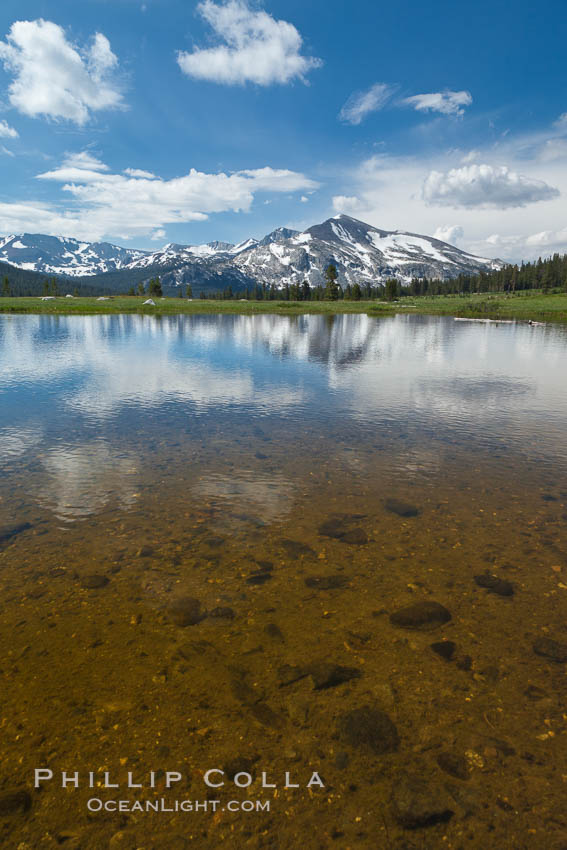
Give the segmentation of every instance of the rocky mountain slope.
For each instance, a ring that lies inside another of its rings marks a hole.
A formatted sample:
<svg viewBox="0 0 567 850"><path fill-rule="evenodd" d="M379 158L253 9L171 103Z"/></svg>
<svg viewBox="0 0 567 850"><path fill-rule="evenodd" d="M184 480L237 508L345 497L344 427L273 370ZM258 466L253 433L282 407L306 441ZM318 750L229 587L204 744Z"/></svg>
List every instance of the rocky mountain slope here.
<svg viewBox="0 0 567 850"><path fill-rule="evenodd" d="M154 252L123 248L107 243L87 243L67 238L28 234L0 238L0 260L23 269L73 277L103 274L109 272L136 270L138 279L144 269L160 270L163 284L170 288L190 284L209 291L230 286L237 289L260 284L280 286L306 280L313 286L323 283L325 269L331 262L337 266L340 283L384 283L390 276L406 282L415 277L450 279L461 273L472 274L501 267L500 261L473 256L453 246L430 237L399 231L385 231L345 215L340 215L300 232L280 227L260 240L249 239L239 245L223 242L212 242L198 246L169 244Z"/></svg>

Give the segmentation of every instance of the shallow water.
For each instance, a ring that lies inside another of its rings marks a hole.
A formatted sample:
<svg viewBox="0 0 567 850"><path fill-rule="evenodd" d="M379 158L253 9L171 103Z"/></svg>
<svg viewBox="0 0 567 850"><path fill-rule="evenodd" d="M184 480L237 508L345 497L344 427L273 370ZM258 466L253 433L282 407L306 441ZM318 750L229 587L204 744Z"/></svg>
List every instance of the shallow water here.
<svg viewBox="0 0 567 850"><path fill-rule="evenodd" d="M430 317L302 316L216 316L171 317L0 317L0 671L0 846L26 848L294 848L567 847L567 680L561 652L540 639L567 644L567 331L563 327L463 322ZM406 605L435 601L448 609L452 618L431 630L402 628L390 615ZM199 801L200 812L87 811L92 798L108 801ZM363 728L363 706L390 718L399 738L384 744L383 729ZM500 595L474 581L485 572L511 583L514 595ZM270 801L270 811L227 811L230 800ZM225 787L212 789L203 782L206 769L225 769ZM236 767L255 777L249 788L238 789L228 778ZM79 787L61 788L61 771L79 771ZM456 644L450 661L430 648L443 640ZM53 779L34 789L35 768L52 769ZM178 771L183 779L166 789L164 771ZM120 789L100 788L106 770ZM305 787L315 770L324 786ZM175 601L189 597L194 601L180 612ZM285 771L300 788L284 788ZM144 788L127 788L128 774Z"/></svg>

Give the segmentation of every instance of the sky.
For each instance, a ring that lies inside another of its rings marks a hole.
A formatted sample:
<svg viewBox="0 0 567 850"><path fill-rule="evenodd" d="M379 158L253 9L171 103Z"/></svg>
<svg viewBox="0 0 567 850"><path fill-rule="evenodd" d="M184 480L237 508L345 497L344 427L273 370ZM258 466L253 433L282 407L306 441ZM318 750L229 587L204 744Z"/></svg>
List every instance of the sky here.
<svg viewBox="0 0 567 850"><path fill-rule="evenodd" d="M280 225L300 230L343 212L386 230L401 230L433 236L475 254L518 262L567 250L567 97L565 51L567 28L564 0L477 0L473 3L357 0L353 3L321 0L48 0L1 0L0 15L0 234L43 233L155 250L165 243L199 244L216 239L236 243L252 236L259 238Z"/></svg>

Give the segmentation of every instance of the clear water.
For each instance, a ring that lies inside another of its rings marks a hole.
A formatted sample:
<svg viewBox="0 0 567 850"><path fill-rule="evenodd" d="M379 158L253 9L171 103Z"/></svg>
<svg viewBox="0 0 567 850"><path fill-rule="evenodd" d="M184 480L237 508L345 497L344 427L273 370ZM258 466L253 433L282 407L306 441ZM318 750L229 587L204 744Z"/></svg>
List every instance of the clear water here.
<svg viewBox="0 0 567 850"><path fill-rule="evenodd" d="M553 847L567 843L566 782L567 681L564 663L532 649L542 637L567 645L567 330L561 327L465 322L430 317L304 316L216 316L172 317L0 317L0 724L0 840L5 847L187 847L366 848ZM365 705L387 713L400 735L398 747L383 753L344 732L344 715ZM87 800L220 800L217 811L88 813ZM452 620L431 631L400 628L388 616L401 607L427 600L447 607ZM211 789L202 780L206 769L226 768L242 757L254 777L251 787ZM433 822L410 827L395 791L413 780L419 784L418 803ZM174 601L188 597L200 600L198 623L180 626ZM514 596L500 596L474 581L486 572L513 584ZM270 812L228 812L230 799L270 801ZM2 800L2 793L24 788L31 794L29 811ZM156 772L156 788L127 789L127 771L145 779ZM107 769L121 789L88 788L89 770L99 782ZM439 657L430 644L446 640L457 644L451 661ZM61 789L61 770L81 772L80 788ZM34 768L50 768L55 778L33 789ZM182 772L184 780L167 790L162 771ZM304 788L314 770L326 787ZM261 788L262 770L279 788ZM286 770L301 788L283 788Z"/></svg>

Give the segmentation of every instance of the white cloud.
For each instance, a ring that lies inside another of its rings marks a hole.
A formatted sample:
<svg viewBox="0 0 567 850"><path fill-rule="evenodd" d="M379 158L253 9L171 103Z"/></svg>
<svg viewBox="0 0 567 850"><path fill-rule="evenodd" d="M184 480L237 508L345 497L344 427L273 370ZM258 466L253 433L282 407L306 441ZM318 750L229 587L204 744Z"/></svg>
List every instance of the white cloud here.
<svg viewBox="0 0 567 850"><path fill-rule="evenodd" d="M365 210L366 206L357 196L349 196L339 195L332 198L332 203L334 211L338 213L343 213L347 214L352 213L359 213Z"/></svg>
<svg viewBox="0 0 567 850"><path fill-rule="evenodd" d="M124 239L152 234L169 224L205 220L211 213L248 211L257 192L299 192L317 188L318 184L301 173L268 167L245 170L229 174L224 173L210 174L191 169L188 174L167 180L137 169L127 169L125 174L111 173L107 166L87 152L79 154L68 155L60 167L38 175L38 179L58 184L73 200L65 209L61 204L33 202L0 203L0 232L40 232L53 235L65 235L88 240L110 237Z"/></svg>
<svg viewBox="0 0 567 850"><path fill-rule="evenodd" d="M263 10L253 10L242 0L229 0L223 4L216 4L210 0L205 0L196 7L202 17L211 27L222 43L210 48L196 48L191 52L180 51L176 59L184 74L197 79L232 85L240 85L250 82L265 86L276 83L285 84L297 78L303 80L309 71L322 65L321 60L301 55L302 39L297 29L289 22L275 19Z"/></svg>
<svg viewBox="0 0 567 850"><path fill-rule="evenodd" d="M546 249L564 247L567 243L567 226L560 230L552 230L542 231L531 235L526 239L526 243L528 246Z"/></svg>
<svg viewBox="0 0 567 850"><path fill-rule="evenodd" d="M139 169L128 168L124 170L124 174L125 174L131 177L138 178L157 179L154 173Z"/></svg>
<svg viewBox="0 0 567 850"><path fill-rule="evenodd" d="M6 69L14 78L7 89L11 105L27 116L69 120L81 126L87 122L92 112L123 106L122 95L112 75L119 62L112 51L108 40L102 33L96 33L89 46L81 50L69 41L62 27L52 22L40 19L33 21L16 21L12 25L5 42L0 42L0 58Z"/></svg>
<svg viewBox="0 0 567 850"><path fill-rule="evenodd" d="M346 102L339 113L339 119L343 122L358 126L369 113L382 109L391 98L396 90L397 86L384 83L376 83L369 90L353 93Z"/></svg>
<svg viewBox="0 0 567 850"><path fill-rule="evenodd" d="M384 154L376 154L345 170L336 189L343 192L333 199L333 211L349 213L382 229L406 231L429 235L458 223L464 232L458 247L477 256L497 257L514 262L532 259L555 252L567 253L567 219L564 199L567 195L567 170L563 159L542 159L541 154L548 140L561 139L564 134L563 128L549 127L535 132L509 135L495 143L490 139L484 147L477 143L476 153L480 163L488 162L495 171L501 167L522 176L521 187L526 188L527 197L534 200L543 185L548 187L548 200L507 207L505 215L498 206L479 204L459 207L458 219L447 221L447 205L433 206L427 203L423 193L423 185L433 170L442 174L462 168L463 148L457 148L397 157ZM488 238L498 235L498 242ZM516 195L513 200L517 203L521 198Z"/></svg>
<svg viewBox="0 0 567 850"><path fill-rule="evenodd" d="M459 225L446 225L437 228L433 235L434 238L447 243L455 245L458 242L464 237L464 233L463 228Z"/></svg>
<svg viewBox="0 0 567 850"><path fill-rule="evenodd" d="M303 195L302 195L300 199L301 203L307 203L309 202L309 198L307 196Z"/></svg>
<svg viewBox="0 0 567 850"><path fill-rule="evenodd" d="M98 172L102 172L109 171L108 166L99 159L87 151L80 151L82 152L66 153L64 161L64 166L73 169L88 170Z"/></svg>
<svg viewBox="0 0 567 850"><path fill-rule="evenodd" d="M501 209L513 207L522 207L535 202L553 199L559 195L558 190L541 180L528 177L511 170L506 166L493 166L486 164L473 164L445 172L431 171L423 185L422 196L427 204L440 206L485 208L490 207Z"/></svg>
<svg viewBox="0 0 567 850"><path fill-rule="evenodd" d="M410 106L419 111L433 111L448 115L453 115L460 116L464 114L464 107L469 106L472 102L472 95L467 91L443 91L445 92L430 93L415 95L404 99L399 103Z"/></svg>
<svg viewBox="0 0 567 850"><path fill-rule="evenodd" d="M547 140L542 146L539 153L539 158L544 162L548 162L567 158L567 139L561 138L553 138Z"/></svg>
<svg viewBox="0 0 567 850"><path fill-rule="evenodd" d="M15 154L4 146L0 144L0 153L7 156L11 157L15 157Z"/></svg>
<svg viewBox="0 0 567 850"><path fill-rule="evenodd" d="M157 229L151 233L150 238L155 241L158 241L166 237L166 232L163 228L159 228Z"/></svg>
<svg viewBox="0 0 567 850"><path fill-rule="evenodd" d="M19 136L18 132L13 128L4 120L0 120L0 138L18 138Z"/></svg>

